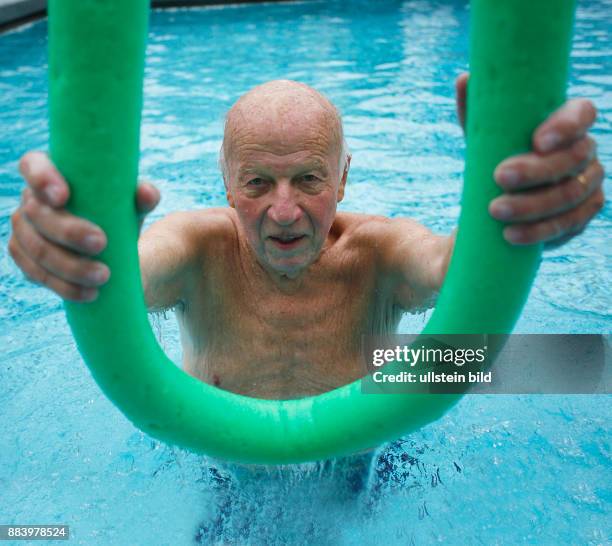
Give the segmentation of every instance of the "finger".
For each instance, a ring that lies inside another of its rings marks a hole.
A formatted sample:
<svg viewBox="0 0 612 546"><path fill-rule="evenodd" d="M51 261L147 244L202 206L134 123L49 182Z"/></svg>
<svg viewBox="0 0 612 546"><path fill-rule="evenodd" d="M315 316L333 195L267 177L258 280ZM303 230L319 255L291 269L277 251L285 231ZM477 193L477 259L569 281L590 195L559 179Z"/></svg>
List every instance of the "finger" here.
<svg viewBox="0 0 612 546"><path fill-rule="evenodd" d="M110 275L110 269L104 264L76 254L50 242L43 237L27 222L23 222L14 229L14 237L22 252L35 264L44 271L44 284L49 285L47 281L53 277L57 277L66 282L89 287L95 287L107 282Z"/></svg>
<svg viewBox="0 0 612 546"><path fill-rule="evenodd" d="M553 150L567 145L585 135L588 130L594 122L597 112L592 102L586 99L572 99L567 102L548 117L536 130L533 136L533 147L536 152L547 153Z"/></svg>
<svg viewBox="0 0 612 546"><path fill-rule="evenodd" d="M566 243L573 238L578 235L582 233L586 227L587 223L573 228L563 236L559 238L547 241L544 244L544 250L551 250L560 246Z"/></svg>
<svg viewBox="0 0 612 546"><path fill-rule="evenodd" d="M465 132L467 96L467 85L470 73L464 72L457 77L456 82L456 95L457 117L462 128Z"/></svg>
<svg viewBox="0 0 612 546"><path fill-rule="evenodd" d="M19 169L21 173L38 199L50 206L55 207L63 206L67 200L69 195L69 189L67 183L53 164L45 154L41 152L34 151L26 153L19 161Z"/></svg>
<svg viewBox="0 0 612 546"><path fill-rule="evenodd" d="M557 184L544 187L529 191L502 195L491 202L489 209L492 216L500 221L516 222L535 221L553 216L575 207L602 186L604 178L604 170L599 161L594 160L580 176L568 178Z"/></svg>
<svg viewBox="0 0 612 546"><path fill-rule="evenodd" d="M84 219L71 214L65 210L58 210L40 202L34 196L27 198L22 208L24 219L37 231L48 240L81 253L92 255L98 254L105 248L107 241L105 234L98 226Z"/></svg>
<svg viewBox="0 0 612 546"><path fill-rule="evenodd" d="M501 162L494 171L494 178L497 184L507 191L513 191L522 190L556 182L570 176L574 176L583 171L596 155L596 143L590 136L584 136L575 142L568 148L553 152L544 156L533 153L523 154L511 157Z"/></svg>
<svg viewBox="0 0 612 546"><path fill-rule="evenodd" d="M98 290L94 288L81 286L73 283L67 282L59 278L53 276L47 271L31 259L23 250L14 237L9 243L9 253L28 279L34 282L48 287L63 298L70 301L79 302L94 301L98 295Z"/></svg>
<svg viewBox="0 0 612 546"><path fill-rule="evenodd" d="M22 190L21 197L20 207L23 207L27 201L27 200L33 196L33 192L29 186Z"/></svg>
<svg viewBox="0 0 612 546"><path fill-rule="evenodd" d="M138 214L145 215L152 211L159 203L160 199L160 192L153 184L145 182L140 184L137 189L136 199Z"/></svg>
<svg viewBox="0 0 612 546"><path fill-rule="evenodd" d="M605 200L601 187L577 207L557 216L541 221L531 223L508 226L504 230L504 237L510 244L527 245L542 242L551 242L579 232L588 222L603 206Z"/></svg>

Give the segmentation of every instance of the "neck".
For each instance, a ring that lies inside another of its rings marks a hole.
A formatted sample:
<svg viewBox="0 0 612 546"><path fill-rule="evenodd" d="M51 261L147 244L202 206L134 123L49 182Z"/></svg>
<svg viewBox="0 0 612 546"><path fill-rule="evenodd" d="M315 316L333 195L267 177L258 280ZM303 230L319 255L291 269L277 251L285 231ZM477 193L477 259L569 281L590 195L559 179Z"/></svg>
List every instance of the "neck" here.
<svg viewBox="0 0 612 546"><path fill-rule="evenodd" d="M242 253L244 259L242 260L245 273L255 281L258 279L262 284L285 293L294 293L302 287L306 279L310 276L312 264L304 268L294 272L282 272L271 268L260 261L248 242L244 239L241 247L245 250Z"/></svg>

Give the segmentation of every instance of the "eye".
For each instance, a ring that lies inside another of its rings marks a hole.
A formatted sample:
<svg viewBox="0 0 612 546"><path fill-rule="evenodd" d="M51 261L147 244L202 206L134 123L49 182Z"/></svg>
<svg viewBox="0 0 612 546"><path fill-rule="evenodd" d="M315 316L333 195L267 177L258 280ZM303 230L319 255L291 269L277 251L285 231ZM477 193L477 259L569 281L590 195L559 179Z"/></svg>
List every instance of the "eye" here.
<svg viewBox="0 0 612 546"><path fill-rule="evenodd" d="M311 183L316 182L320 179L315 175L311 174L306 174L302 176L302 180L308 183Z"/></svg>
<svg viewBox="0 0 612 546"><path fill-rule="evenodd" d="M247 182L247 186L256 188L263 187L265 184L265 180L261 178L255 178L250 180Z"/></svg>

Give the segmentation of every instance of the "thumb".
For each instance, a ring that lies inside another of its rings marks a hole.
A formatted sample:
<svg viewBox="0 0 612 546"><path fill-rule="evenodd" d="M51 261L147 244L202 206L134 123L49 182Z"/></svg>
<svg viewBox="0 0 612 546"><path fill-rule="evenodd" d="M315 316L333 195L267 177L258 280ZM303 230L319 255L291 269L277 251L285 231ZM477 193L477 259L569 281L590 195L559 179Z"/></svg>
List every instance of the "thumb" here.
<svg viewBox="0 0 612 546"><path fill-rule="evenodd" d="M456 91L456 103L458 120L465 134L466 125L467 107L467 86L470 73L464 72L457 77L455 85Z"/></svg>
<svg viewBox="0 0 612 546"><path fill-rule="evenodd" d="M144 182L138 185L136 196L136 209L139 217L140 225L141 227L147 214L154 210L159 203L161 196L159 191L152 183Z"/></svg>

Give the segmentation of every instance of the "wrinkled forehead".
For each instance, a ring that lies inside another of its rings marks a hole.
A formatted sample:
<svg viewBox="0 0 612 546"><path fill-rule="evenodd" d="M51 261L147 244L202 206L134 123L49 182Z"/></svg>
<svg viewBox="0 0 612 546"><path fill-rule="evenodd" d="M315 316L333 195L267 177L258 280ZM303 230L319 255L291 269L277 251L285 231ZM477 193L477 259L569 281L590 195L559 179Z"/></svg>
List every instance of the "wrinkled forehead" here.
<svg viewBox="0 0 612 546"><path fill-rule="evenodd" d="M305 151L324 156L339 154L342 146L342 126L337 110L323 97L315 91L292 86L288 88L256 89L241 97L229 112L227 117L223 144L226 161L240 160L253 153L268 152L279 155L285 155Z"/></svg>

